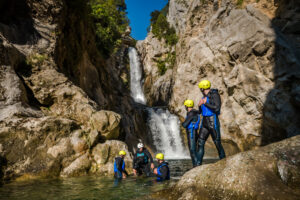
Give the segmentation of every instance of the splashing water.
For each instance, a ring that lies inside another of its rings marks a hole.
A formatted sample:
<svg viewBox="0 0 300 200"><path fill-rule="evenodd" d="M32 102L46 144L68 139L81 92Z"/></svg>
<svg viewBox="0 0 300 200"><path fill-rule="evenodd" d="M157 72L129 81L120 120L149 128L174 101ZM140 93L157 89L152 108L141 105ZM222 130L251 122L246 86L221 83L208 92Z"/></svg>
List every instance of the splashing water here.
<svg viewBox="0 0 300 200"><path fill-rule="evenodd" d="M129 47L129 51L130 67L130 79L131 95L135 101L142 104L146 104L146 99L143 92L142 87L141 81L142 75L142 70L141 70L139 58L137 52L135 48Z"/></svg>
<svg viewBox="0 0 300 200"><path fill-rule="evenodd" d="M151 134L153 138L154 144L158 152L164 153L167 159L173 159L188 158L188 153L186 149L183 144L182 139L180 135L180 122L177 116L172 114L168 110L149 108L147 108L150 118L148 121L148 125L150 128ZM131 82L130 81L131 90L131 94L134 100L139 103L146 104L146 100L142 88L141 80L142 76L142 72L137 52L135 48L129 47L130 70Z"/></svg>
<svg viewBox="0 0 300 200"><path fill-rule="evenodd" d="M177 116L172 114L167 110L160 109L156 110L149 108L148 111L150 114L150 118L148 122L151 132L153 138L154 144L158 152L164 153L166 158L173 159L188 158L188 154L186 150L183 145L182 139L180 135L180 122Z"/></svg>

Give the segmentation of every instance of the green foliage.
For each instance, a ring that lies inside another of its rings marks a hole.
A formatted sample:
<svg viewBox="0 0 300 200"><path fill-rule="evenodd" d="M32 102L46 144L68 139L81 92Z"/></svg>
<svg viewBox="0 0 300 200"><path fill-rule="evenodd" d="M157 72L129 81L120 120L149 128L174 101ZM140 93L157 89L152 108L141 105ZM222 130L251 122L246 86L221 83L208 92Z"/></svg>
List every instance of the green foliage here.
<svg viewBox="0 0 300 200"><path fill-rule="evenodd" d="M159 72L160 75L166 74L164 73L166 72L168 68L173 68L174 65L176 60L176 52L169 52L165 59L163 59L161 58L156 61Z"/></svg>
<svg viewBox="0 0 300 200"><path fill-rule="evenodd" d="M172 28L168 22L166 17L168 9L168 3L166 7L165 7L160 11L153 11L151 14L151 20L152 32L156 38L157 37L160 41L163 37L164 38L167 44L171 46L175 45L177 43L178 39L175 29L173 27Z"/></svg>
<svg viewBox="0 0 300 200"><path fill-rule="evenodd" d="M125 31L129 23L128 19L126 15L126 5L124 0L91 0L90 2L91 14L93 21L96 27L96 42L99 49L107 56L114 52L118 48L122 42L121 39L122 35Z"/></svg>
<svg viewBox="0 0 300 200"><path fill-rule="evenodd" d="M237 4L238 6L242 6L244 0L237 0Z"/></svg>
<svg viewBox="0 0 300 200"><path fill-rule="evenodd" d="M45 62L44 61L48 59L48 56L44 54L35 53L30 55L26 58L26 64L30 66L37 65L41 65Z"/></svg>

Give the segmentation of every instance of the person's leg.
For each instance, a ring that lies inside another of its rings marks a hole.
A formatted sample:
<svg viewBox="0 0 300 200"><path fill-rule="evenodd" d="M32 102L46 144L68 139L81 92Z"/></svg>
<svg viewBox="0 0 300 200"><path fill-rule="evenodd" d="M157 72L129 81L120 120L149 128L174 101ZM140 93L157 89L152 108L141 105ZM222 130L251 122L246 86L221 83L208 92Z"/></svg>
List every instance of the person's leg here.
<svg viewBox="0 0 300 200"><path fill-rule="evenodd" d="M188 136L187 134L188 139L188 143L190 154L192 161L193 167L195 167L196 166L198 161L197 160L196 144L196 137L195 132L194 130L192 134L190 129L189 131L188 129Z"/></svg>
<svg viewBox="0 0 300 200"><path fill-rule="evenodd" d="M146 176L149 177L151 176L151 171L149 162L147 165L146 163L143 167L143 171Z"/></svg>
<svg viewBox="0 0 300 200"><path fill-rule="evenodd" d="M187 130L187 134L188 144L190 154L193 166L197 165L196 164L194 153L194 151L192 151L192 145L193 147L192 142L193 142L191 138L191 134L189 130Z"/></svg>
<svg viewBox="0 0 300 200"><path fill-rule="evenodd" d="M197 165L202 165L202 163L205 151L205 143L207 139L208 138L209 132L207 128L203 126L200 130L199 134L198 143L198 161Z"/></svg>
<svg viewBox="0 0 300 200"><path fill-rule="evenodd" d="M222 159L226 157L224 149L221 143L221 138L220 129L219 120L217 116L214 116L210 118L210 123L209 130L212 136L213 141L217 149L219 156L220 159Z"/></svg>

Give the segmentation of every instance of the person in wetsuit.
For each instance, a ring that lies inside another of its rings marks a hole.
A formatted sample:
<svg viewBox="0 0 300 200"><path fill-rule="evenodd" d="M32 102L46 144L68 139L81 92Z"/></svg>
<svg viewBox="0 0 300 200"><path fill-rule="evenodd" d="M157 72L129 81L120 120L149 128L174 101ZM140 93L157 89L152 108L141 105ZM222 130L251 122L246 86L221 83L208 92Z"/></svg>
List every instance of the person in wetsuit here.
<svg viewBox="0 0 300 200"><path fill-rule="evenodd" d="M198 130L200 121L200 117L199 112L198 110L193 109L194 104L193 100L186 100L184 103L185 107L187 111L187 115L185 120L182 124L183 127L186 128L188 143L190 154L192 161L194 167L198 165L199 156L197 152L197 148Z"/></svg>
<svg viewBox="0 0 300 200"><path fill-rule="evenodd" d="M115 158L114 167L114 177L118 179L126 178L128 175L127 171L125 169L125 162L124 160L126 153L124 150L121 150L119 153L119 157L117 157Z"/></svg>
<svg viewBox="0 0 300 200"><path fill-rule="evenodd" d="M159 166L158 167L154 169L154 174L155 174L157 178L156 181L159 181L170 180L170 171L168 165L168 163L164 161L164 154L160 153L159 152L156 156L156 158L158 162Z"/></svg>
<svg viewBox="0 0 300 200"><path fill-rule="evenodd" d="M221 99L219 93L217 89L211 89L211 84L209 80L204 80L199 83L199 87L204 97L199 101L199 113L201 113L203 117L199 133L198 145L198 153L200 158L198 164L201 165L204 154L204 146L207 139L210 134L219 154L219 158L222 159L226 157L224 149L221 143L220 124L218 116L220 114L221 104Z"/></svg>
<svg viewBox="0 0 300 200"><path fill-rule="evenodd" d="M151 172L149 164L149 159L150 161L152 170L154 167L153 159L152 157L148 150L146 149L142 143L140 143L137 145L138 149L133 158L133 173L136 175L141 175L144 173L148 178L151 174Z"/></svg>

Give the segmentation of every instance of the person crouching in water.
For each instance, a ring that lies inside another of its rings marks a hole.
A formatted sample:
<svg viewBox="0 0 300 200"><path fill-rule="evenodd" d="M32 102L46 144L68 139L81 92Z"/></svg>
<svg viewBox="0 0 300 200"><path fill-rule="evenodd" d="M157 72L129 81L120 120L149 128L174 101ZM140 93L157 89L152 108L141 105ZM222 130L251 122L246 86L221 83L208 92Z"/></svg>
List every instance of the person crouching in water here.
<svg viewBox="0 0 300 200"><path fill-rule="evenodd" d="M114 177L118 179L126 178L128 175L127 171L125 169L125 162L124 160L126 153L124 150L121 150L119 153L119 157L117 157L115 158L114 167Z"/></svg>
<svg viewBox="0 0 300 200"><path fill-rule="evenodd" d="M168 165L168 163L164 161L164 154L160 153L159 152L156 156L156 158L158 162L159 166L158 167L154 169L154 174L155 174L157 178L156 180L159 181L170 180L170 171Z"/></svg>
<svg viewBox="0 0 300 200"><path fill-rule="evenodd" d="M141 175L144 173L148 178L151 174L151 172L149 164L149 159L151 164L151 169L155 168L154 167L153 159L151 155L148 150L144 147L143 143L139 143L137 146L137 151L134 156L133 161L133 171L134 175Z"/></svg>
<svg viewBox="0 0 300 200"><path fill-rule="evenodd" d="M200 164L199 155L197 152L197 148L198 130L200 121L200 117L199 112L198 110L193 109L194 104L193 100L185 100L184 105L187 111L187 115L185 120L182 124L183 127L186 128L188 143L189 148L193 166L194 167Z"/></svg>
<svg viewBox="0 0 300 200"><path fill-rule="evenodd" d="M210 134L216 147L219 155L219 158L222 159L226 157L224 149L221 143L220 125L219 118L220 111L221 107L221 99L219 93L217 89L211 89L211 85L210 81L206 80L204 80L199 83L199 87L203 96L203 97L199 102L199 113L202 113L203 118L201 124L200 130L199 133L199 148L198 153L200 157L200 164L202 164L202 160L204 155L204 146L207 139Z"/></svg>

